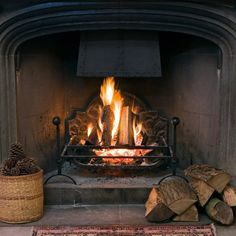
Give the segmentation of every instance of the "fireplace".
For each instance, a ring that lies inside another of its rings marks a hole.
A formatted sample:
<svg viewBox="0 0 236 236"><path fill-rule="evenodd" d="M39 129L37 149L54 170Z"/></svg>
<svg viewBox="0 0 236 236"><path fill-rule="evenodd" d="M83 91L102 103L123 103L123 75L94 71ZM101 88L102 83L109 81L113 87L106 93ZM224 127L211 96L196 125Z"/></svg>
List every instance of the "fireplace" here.
<svg viewBox="0 0 236 236"><path fill-rule="evenodd" d="M181 118L178 133L177 153L181 166L186 166L192 163L207 163L217 165L233 173L236 168L234 164L235 152L234 138L235 134L234 110L235 92L234 71L235 31L233 25L233 12L227 8L227 13L218 5L191 3L164 2L154 3L137 3L132 2L124 3L119 2L107 3L99 1L91 4L71 2L65 2L35 5L5 14L1 21L1 63L0 67L1 79L1 94L4 94L0 104L1 114L1 161L6 158L9 144L17 139L22 142L27 152L38 159L39 164L47 171L55 168L56 150L55 130L51 121L54 116L59 116L63 122L74 108L86 109L88 103L98 96L103 77L99 76L87 77L77 76L77 67L79 43L82 32L105 31L121 31L158 33L159 37L162 77L118 77L120 89L128 93L133 94L145 102L150 110L158 110L159 114L168 117L177 116Z"/></svg>
<svg viewBox="0 0 236 236"><path fill-rule="evenodd" d="M116 86L114 77L106 77L103 82L100 89L100 97L96 97L87 107L83 112L81 109L73 109L72 113L65 119L65 141L62 153L61 154L60 135L60 127L61 121L59 117L53 117L53 123L56 127L57 137L57 148L58 156L57 160L58 166L58 175L62 175L62 168L65 161L71 161L80 168L84 168L92 170L99 170L101 171L115 169L117 174L119 169L122 177L122 170L135 170L139 172L142 170L151 170L158 167L166 168L172 164L172 173L176 175L176 128L179 123L179 118L175 117L171 119L163 117L155 110L148 110L144 102L133 95L121 92Z"/></svg>

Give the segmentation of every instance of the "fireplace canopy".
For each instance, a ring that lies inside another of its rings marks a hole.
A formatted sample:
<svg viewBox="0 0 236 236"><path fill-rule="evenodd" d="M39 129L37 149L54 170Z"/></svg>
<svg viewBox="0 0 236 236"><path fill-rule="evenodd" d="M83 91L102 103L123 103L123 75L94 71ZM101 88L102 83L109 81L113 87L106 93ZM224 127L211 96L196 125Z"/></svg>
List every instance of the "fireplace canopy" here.
<svg viewBox="0 0 236 236"><path fill-rule="evenodd" d="M116 77L161 77L161 68L159 44L158 33L154 32L145 31L107 30L109 31L92 31L82 32L81 34L78 60L77 75L83 77L105 77L109 75L112 75Z"/></svg>

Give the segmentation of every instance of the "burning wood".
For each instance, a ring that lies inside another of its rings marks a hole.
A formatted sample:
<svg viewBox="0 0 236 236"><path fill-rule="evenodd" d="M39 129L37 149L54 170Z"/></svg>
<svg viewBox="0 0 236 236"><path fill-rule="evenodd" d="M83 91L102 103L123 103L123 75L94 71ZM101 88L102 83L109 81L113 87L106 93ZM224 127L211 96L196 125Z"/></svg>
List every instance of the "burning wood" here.
<svg viewBox="0 0 236 236"><path fill-rule="evenodd" d="M96 145L98 141L97 132L95 128L92 124L89 124L88 126L87 135L88 137L86 143L87 143L91 144Z"/></svg>
<svg viewBox="0 0 236 236"><path fill-rule="evenodd" d="M93 127L90 123L87 128L87 138L86 143L92 144L96 145L97 144L105 146L115 146L118 142L120 146L121 145L131 145L135 144L137 147L133 149L119 148L94 149L93 151L98 157L102 157L102 162L109 164L132 164L137 160L131 157L137 156L141 158L153 150L151 149L143 149L137 148L142 145L143 141L142 123L136 123L136 116L132 112L130 106L123 106L123 98L119 90L115 89L115 82L113 77L107 77L103 82L101 86L100 95L101 101L102 99L103 106L99 108L99 115L97 123L97 127Z"/></svg>
<svg viewBox="0 0 236 236"><path fill-rule="evenodd" d="M102 139L102 143L107 146L109 146L111 145L112 137L112 133L114 117L113 112L110 105L106 105L103 109L102 117L101 120L103 128Z"/></svg>
<svg viewBox="0 0 236 236"><path fill-rule="evenodd" d="M129 106L126 106L122 108L121 118L120 122L119 137L119 144L124 145L131 145L133 144L133 140L132 123L132 114L131 110Z"/></svg>

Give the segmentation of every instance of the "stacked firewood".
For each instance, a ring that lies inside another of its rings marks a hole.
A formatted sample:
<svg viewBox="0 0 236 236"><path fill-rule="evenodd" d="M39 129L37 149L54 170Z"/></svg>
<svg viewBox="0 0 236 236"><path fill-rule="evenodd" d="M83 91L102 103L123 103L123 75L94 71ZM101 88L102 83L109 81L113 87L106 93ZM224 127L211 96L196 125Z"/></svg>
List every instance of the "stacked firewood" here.
<svg viewBox="0 0 236 236"><path fill-rule="evenodd" d="M229 225L233 223L234 217L233 210L236 206L236 188L229 184L231 177L228 173L222 170L216 169L208 165L193 165L185 170L185 175L187 180L177 176L168 177L162 181L155 187L151 191L148 199L145 205L146 209L145 217L148 221L159 222L172 219L174 221L198 221L199 219L198 210L204 210L209 217L216 222L225 225Z"/></svg>
<svg viewBox="0 0 236 236"><path fill-rule="evenodd" d="M10 150L9 157L8 159L4 161L3 166L0 170L0 174L2 175L11 176L15 176L31 174L35 173L39 171L39 167L38 167L33 159L26 156L23 149L22 145L19 143L15 143L11 145Z"/></svg>

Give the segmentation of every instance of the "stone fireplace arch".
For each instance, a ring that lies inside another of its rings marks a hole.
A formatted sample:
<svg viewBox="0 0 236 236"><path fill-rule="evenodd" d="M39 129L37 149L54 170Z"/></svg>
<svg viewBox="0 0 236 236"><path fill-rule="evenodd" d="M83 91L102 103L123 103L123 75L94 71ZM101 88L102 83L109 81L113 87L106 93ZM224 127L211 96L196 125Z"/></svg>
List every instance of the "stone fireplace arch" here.
<svg viewBox="0 0 236 236"><path fill-rule="evenodd" d="M137 30L148 30L178 32L193 35L207 39L218 45L222 53L222 66L219 70L220 90L220 107L219 111L220 123L220 128L219 147L217 160L219 160L218 165L228 162L226 168L230 166L230 162L234 162L236 157L236 125L234 120L236 110L235 106L236 96L236 73L235 66L236 62L235 58L236 46L236 18L231 10L216 5L212 6L194 3L177 3L173 1L153 3L128 2L126 3L115 2L111 3L98 2L89 3L83 2L60 2L45 3L36 5L5 14L0 19L0 91L1 95L0 104L0 133L1 137L0 142L0 161L6 159L10 143L17 140L17 111L16 86L17 76L15 65L17 48L25 41L44 35L62 32L92 30L130 29ZM231 172L236 171L236 166L232 169Z"/></svg>

